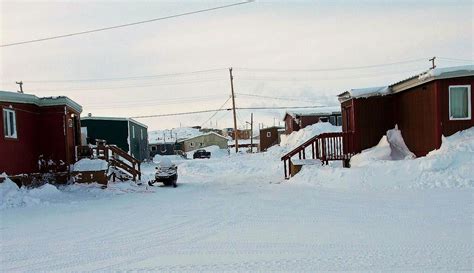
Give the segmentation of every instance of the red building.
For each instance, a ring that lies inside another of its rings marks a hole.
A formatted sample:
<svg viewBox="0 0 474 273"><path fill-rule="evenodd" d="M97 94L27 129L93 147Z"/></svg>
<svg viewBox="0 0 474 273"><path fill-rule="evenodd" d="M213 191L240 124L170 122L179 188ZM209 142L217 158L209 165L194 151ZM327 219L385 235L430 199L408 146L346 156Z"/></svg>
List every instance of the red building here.
<svg viewBox="0 0 474 273"><path fill-rule="evenodd" d="M65 96L39 98L34 95L0 91L0 105L2 117L0 121L0 127L3 135L0 139L0 173L4 172L9 175L38 173L44 171L44 164L40 164L41 161L51 168L55 167L62 170L68 170L70 164L74 163L76 145L80 145L80 114L83 108L78 104Z"/></svg>
<svg viewBox="0 0 474 273"><path fill-rule="evenodd" d="M341 126L341 113L339 108L335 108L328 111L314 112L316 111L302 112L304 111L296 112L286 112L286 113L283 119L285 123L285 134L290 134L295 131L299 131L299 130L308 126L316 123L320 121L325 122L329 122L336 126Z"/></svg>
<svg viewBox="0 0 474 273"><path fill-rule="evenodd" d="M472 94L472 87L474 83L474 65L430 70L420 75L415 76L386 87L358 89L345 92L339 95L342 110L343 132L353 132L353 151L358 152L376 145L387 130L392 129L397 124L409 149L418 156L424 156L429 152L440 147L442 136L448 136L460 131L474 126L474 122L472 114L472 105L474 105L474 98Z"/></svg>

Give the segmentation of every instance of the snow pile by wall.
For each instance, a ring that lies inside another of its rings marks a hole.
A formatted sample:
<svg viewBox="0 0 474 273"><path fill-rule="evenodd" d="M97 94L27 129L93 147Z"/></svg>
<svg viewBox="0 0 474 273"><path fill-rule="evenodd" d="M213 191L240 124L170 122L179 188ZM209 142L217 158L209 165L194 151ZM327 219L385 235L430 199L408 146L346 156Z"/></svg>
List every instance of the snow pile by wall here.
<svg viewBox="0 0 474 273"><path fill-rule="evenodd" d="M383 138L377 146L367 150L361 155L355 157L351 162L351 168L346 168L316 165L306 166L291 181L297 183L302 183L331 188L344 188L349 189L372 188L440 188L463 187L474 188L474 178L472 174L472 169L474 165L474 127L443 139L441 148L431 152L426 156L410 160L389 160L391 151L387 139Z"/></svg>
<svg viewBox="0 0 474 273"><path fill-rule="evenodd" d="M408 148L405 143L402 136L401 132L396 125L395 128L387 131L387 135L382 137L378 144L371 148L367 149L356 155L351 158L351 167L360 167L364 166L369 165L376 161L391 160L397 160L412 159L416 157Z"/></svg>
<svg viewBox="0 0 474 273"><path fill-rule="evenodd" d="M0 184L0 209L24 206L31 206L41 204L49 204L49 200L56 197L62 193L54 186L50 184L46 184L40 187L32 189L19 188L14 182L7 178L6 178L4 182ZM6 177L6 174L1 176Z"/></svg>
<svg viewBox="0 0 474 273"><path fill-rule="evenodd" d="M79 172L84 171L101 171L106 170L108 169L108 165L107 161L99 159L89 159L85 158L76 162L73 166L73 171Z"/></svg>
<svg viewBox="0 0 474 273"><path fill-rule="evenodd" d="M295 147L300 145L309 139L315 136L323 133L336 132L342 132L342 126L335 126L327 122L318 122L318 123L311 125L297 131L293 132L289 135L281 135L281 139L280 146L290 150Z"/></svg>

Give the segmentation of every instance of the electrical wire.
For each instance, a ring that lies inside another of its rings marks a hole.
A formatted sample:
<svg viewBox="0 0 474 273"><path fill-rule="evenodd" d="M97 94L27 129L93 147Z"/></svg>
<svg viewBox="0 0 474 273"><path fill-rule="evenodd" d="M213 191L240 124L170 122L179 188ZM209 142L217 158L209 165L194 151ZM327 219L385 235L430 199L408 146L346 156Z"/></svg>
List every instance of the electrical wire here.
<svg viewBox="0 0 474 273"><path fill-rule="evenodd" d="M33 83L54 83L77 82L91 82L112 81L135 80L140 80L158 78L171 77L187 75L192 75L206 73L222 71L227 70L227 68L213 68L215 69L200 70L185 72L172 73L160 74L151 75L137 76L124 77L102 78L78 79L54 80L23 80L24 82ZM7 82L6 80L1 82ZM13 81L7 81L10 82L15 82Z"/></svg>
<svg viewBox="0 0 474 273"><path fill-rule="evenodd" d="M276 97L260 95L250 94L240 93L236 93L236 95L251 97L262 98L278 100L290 101L307 102L315 102L318 100L307 100L291 98L283 97Z"/></svg>
<svg viewBox="0 0 474 273"><path fill-rule="evenodd" d="M441 57L437 57L438 59L443 60L451 61L464 62L474 63L474 60L472 59L461 59L453 58Z"/></svg>
<svg viewBox="0 0 474 273"><path fill-rule="evenodd" d="M422 61L426 61L428 59L422 58L418 59L415 59L403 61L389 63L379 64L360 66L345 67L331 68L326 68L304 69L285 69L263 68L246 68L238 67L234 68L237 70L248 71L256 71L279 72L315 72L330 71L353 70L372 68L382 67L386 66L390 66L409 63L413 63Z"/></svg>
<svg viewBox="0 0 474 273"><path fill-rule="evenodd" d="M203 126L209 121L219 112L220 112L231 98L230 95L225 102L221 105L222 106L218 108L218 111L217 111L211 115L208 119L201 124L201 128Z"/></svg>
<svg viewBox="0 0 474 273"><path fill-rule="evenodd" d="M215 10L227 8L231 7L250 3L255 0L246 0L248 1L225 5L204 9L188 12L173 15L146 20L130 23L108 27L106 27L84 31L55 36L24 41L23 41L0 45L0 47L6 47L25 44L39 42L56 39L64 38L74 36L87 34L97 32L126 27L142 24L163 20L168 19L190 15L200 13L207 12Z"/></svg>

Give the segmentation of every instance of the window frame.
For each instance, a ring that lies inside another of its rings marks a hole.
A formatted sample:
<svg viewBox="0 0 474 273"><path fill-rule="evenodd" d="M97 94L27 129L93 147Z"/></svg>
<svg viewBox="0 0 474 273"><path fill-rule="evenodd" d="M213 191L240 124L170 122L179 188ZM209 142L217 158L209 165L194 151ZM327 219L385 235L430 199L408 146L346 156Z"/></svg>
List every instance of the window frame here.
<svg viewBox="0 0 474 273"><path fill-rule="evenodd" d="M471 85L449 85L448 90L448 110L449 120L455 121L460 120L471 120L472 118L472 114L471 95ZM468 94L468 99L467 97L468 103L468 117L458 118L452 117L451 112L451 89L454 88L463 88L461 87L467 88Z"/></svg>
<svg viewBox="0 0 474 273"><path fill-rule="evenodd" d="M2 119L8 123L4 124L4 129L3 127L4 134L3 134L5 139L10 139L15 140L13 139L18 139L18 129L16 116L16 112L14 109L4 108L2 110ZM10 114L8 113L12 113L13 115L13 120L14 134L8 134L7 136L7 133L11 133L11 131L9 119Z"/></svg>
<svg viewBox="0 0 474 273"><path fill-rule="evenodd" d="M270 138L272 134L270 133L272 132L266 132L266 137L269 138Z"/></svg>

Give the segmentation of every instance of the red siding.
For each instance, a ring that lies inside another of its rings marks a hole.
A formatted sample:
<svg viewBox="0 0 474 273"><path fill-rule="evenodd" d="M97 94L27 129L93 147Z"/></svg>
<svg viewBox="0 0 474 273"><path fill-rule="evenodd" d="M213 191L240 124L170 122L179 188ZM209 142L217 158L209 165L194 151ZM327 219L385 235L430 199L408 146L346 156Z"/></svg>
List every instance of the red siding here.
<svg viewBox="0 0 474 273"><path fill-rule="evenodd" d="M394 113L395 111L395 123L398 124L407 147L417 156L424 156L430 151L439 148L439 143L440 137L437 130L437 108L436 83L437 82L433 81L393 95L393 100L395 104Z"/></svg>
<svg viewBox="0 0 474 273"><path fill-rule="evenodd" d="M3 115L0 121L0 127L2 131L2 135L0 139L0 149L1 153L0 162L0 171L12 175L24 173L31 173L39 171L38 164L39 155L43 155L45 159L50 159L56 162L62 161L68 164L74 163L75 132L77 127L71 127L67 126L67 119L73 114L78 116L80 115L68 107L65 114L65 106L39 107L34 105L3 102L0 102L1 108L10 108L10 105L15 110L16 114L18 137L16 140L6 139L3 132Z"/></svg>
<svg viewBox="0 0 474 273"><path fill-rule="evenodd" d="M35 137L39 131L44 129L39 126L39 107L34 105L10 103L0 102L0 108L2 108L0 122L0 128L1 132L0 139L0 173L6 172L8 174L17 174L38 171L38 160L39 146ZM17 129L17 139L4 138L3 111L4 108L15 110Z"/></svg>

